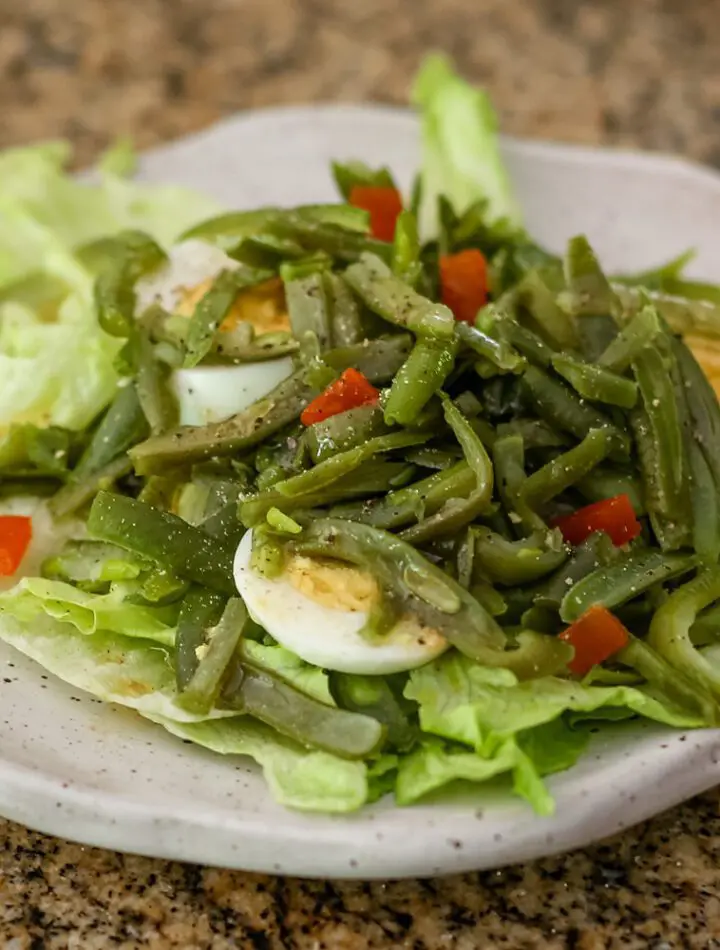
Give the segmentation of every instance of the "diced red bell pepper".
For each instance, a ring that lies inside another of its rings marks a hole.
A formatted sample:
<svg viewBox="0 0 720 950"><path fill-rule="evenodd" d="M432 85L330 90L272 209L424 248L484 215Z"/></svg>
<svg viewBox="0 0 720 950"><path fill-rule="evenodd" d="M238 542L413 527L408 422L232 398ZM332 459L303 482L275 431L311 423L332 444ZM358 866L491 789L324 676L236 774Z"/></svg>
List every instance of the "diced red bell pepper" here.
<svg viewBox="0 0 720 950"><path fill-rule="evenodd" d="M587 610L581 617L559 635L559 638L571 644L575 651L573 659L568 663L568 668L576 675L583 676L593 667L603 662L628 644L630 635L620 620L603 606L595 605Z"/></svg>
<svg viewBox="0 0 720 950"><path fill-rule="evenodd" d="M402 200L399 192L394 187L386 186L354 185L351 189L348 200L351 205L369 212L371 233L377 239L388 242L393 241L397 219L402 210Z"/></svg>
<svg viewBox="0 0 720 950"><path fill-rule="evenodd" d="M376 403L379 398L379 392L367 379L361 372L353 368L347 368L339 378L329 386L305 408L301 415L301 421L306 426L322 421L332 416L363 405Z"/></svg>
<svg viewBox="0 0 720 950"><path fill-rule="evenodd" d="M559 528L566 542L573 545L578 545L594 532L602 531L608 534L615 546L621 546L631 541L641 533L641 526L636 516L629 497L626 493L585 506L569 515L553 520L552 525Z"/></svg>
<svg viewBox="0 0 720 950"><path fill-rule="evenodd" d="M32 521L30 517L6 515L0 517L0 576L11 576L16 572L23 558L30 543L32 535Z"/></svg>
<svg viewBox="0 0 720 950"><path fill-rule="evenodd" d="M449 307L457 320L474 325L479 311L487 301L487 262L480 250L468 249L452 255L441 256L439 263L442 302Z"/></svg>

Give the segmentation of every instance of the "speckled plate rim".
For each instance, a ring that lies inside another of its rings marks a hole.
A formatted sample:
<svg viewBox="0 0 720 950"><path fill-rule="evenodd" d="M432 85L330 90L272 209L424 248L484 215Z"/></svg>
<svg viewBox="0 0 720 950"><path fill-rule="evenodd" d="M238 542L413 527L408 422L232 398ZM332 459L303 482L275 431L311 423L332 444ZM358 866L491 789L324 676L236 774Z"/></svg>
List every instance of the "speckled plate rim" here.
<svg viewBox="0 0 720 950"><path fill-rule="evenodd" d="M0 673L6 668L21 688L0 690L0 814L42 831L115 850L251 870L304 876L377 878L430 875L499 866L579 847L646 818L720 782L720 730L683 733L643 724L620 728L597 742L576 767L549 780L558 805L555 816L540 819L502 787L492 786L400 810L385 800L349 817L298 814L275 805L256 768L181 744L157 727L84 697L58 681L43 682L40 667L0 644ZM710 277L720 246L713 223L720 219L720 175L672 157L505 139L503 147L533 234L553 248L571 233L586 229L612 266L642 267L698 243L697 274ZM242 206L331 199L332 192L326 166L330 157L352 156L391 166L407 185L419 155L417 122L407 110L362 106L319 106L271 109L230 118L205 131L145 154L140 165L142 178L203 187L225 204Z"/></svg>

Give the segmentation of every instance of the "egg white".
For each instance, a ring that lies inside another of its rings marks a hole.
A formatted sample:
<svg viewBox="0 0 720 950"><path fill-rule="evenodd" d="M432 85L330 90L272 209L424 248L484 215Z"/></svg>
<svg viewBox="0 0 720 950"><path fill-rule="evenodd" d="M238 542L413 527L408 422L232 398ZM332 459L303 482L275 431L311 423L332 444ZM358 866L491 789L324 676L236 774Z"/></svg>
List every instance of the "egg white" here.
<svg viewBox="0 0 720 950"><path fill-rule="evenodd" d="M266 579L251 568L252 531L248 531L239 544L234 561L234 577L236 586L252 618L281 644L311 664L334 671L373 675L384 675L416 668L434 659L448 648L448 642L438 635L422 631L410 618L404 618L386 635L376 641L365 638L360 632L367 620L367 612L349 611L326 606L303 594L285 577Z"/></svg>
<svg viewBox="0 0 720 950"><path fill-rule="evenodd" d="M171 374L170 386L178 401L180 425L197 426L219 421L240 412L270 392L275 386L292 373L292 361L290 357L282 357L275 360L233 365L200 366L189 369L178 369ZM142 278L136 285L137 313L141 313L153 304L158 304L171 313L181 304L187 291L216 276L224 269L235 269L239 265L218 248L199 240L188 240L175 245L170 249L167 261L158 269Z"/></svg>

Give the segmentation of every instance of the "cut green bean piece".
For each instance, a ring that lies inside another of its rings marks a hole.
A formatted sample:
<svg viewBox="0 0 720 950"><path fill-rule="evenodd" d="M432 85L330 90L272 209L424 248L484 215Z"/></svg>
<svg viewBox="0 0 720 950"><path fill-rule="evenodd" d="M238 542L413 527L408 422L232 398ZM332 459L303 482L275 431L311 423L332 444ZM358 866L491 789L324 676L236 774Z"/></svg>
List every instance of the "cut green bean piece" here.
<svg viewBox="0 0 720 950"><path fill-rule="evenodd" d="M419 415L435 393L439 390L454 367L458 344L457 338L441 339L429 337L419 337L409 356L394 378L384 409L384 416L386 423L407 426L415 423Z"/></svg>
<svg viewBox="0 0 720 950"><path fill-rule="evenodd" d="M642 309L649 300L674 333L703 335L720 340L720 303L701 299L690 299L686 297L614 284L613 289L622 303L624 320L629 320Z"/></svg>
<svg viewBox="0 0 720 950"><path fill-rule="evenodd" d="M546 529L544 521L526 502L522 493L522 488L526 480L524 448L522 436L515 434L508 434L497 438L493 446L493 458L495 469L495 479L504 509L517 534Z"/></svg>
<svg viewBox="0 0 720 950"><path fill-rule="evenodd" d="M544 466L526 478L520 488L520 499L531 508L543 505L566 490L591 471L611 453L614 441L613 432L608 428L592 429L579 444L553 459Z"/></svg>
<svg viewBox="0 0 720 950"><path fill-rule="evenodd" d="M385 729L382 724L370 716L331 707L301 692L273 673L243 661L229 680L221 696L220 704L225 708L233 709L258 719L307 747L318 748L343 758L363 759L380 750L385 740Z"/></svg>
<svg viewBox="0 0 720 950"><path fill-rule="evenodd" d="M184 363L185 367L194 367L211 351L215 334L230 310L240 290L256 285L271 278L274 273L270 270L254 269L241 265L236 269L224 270L217 276L208 290L198 302L189 323Z"/></svg>
<svg viewBox="0 0 720 950"><path fill-rule="evenodd" d="M346 269L344 277L367 307L387 321L418 334L448 339L454 336L455 320L451 311L442 304L435 303L417 293L405 283L396 277L380 259L370 254L364 254L359 261Z"/></svg>
<svg viewBox="0 0 720 950"><path fill-rule="evenodd" d="M497 339L483 330L472 326L462 321L457 321L456 332L462 344L475 352L503 372L520 373L525 369L526 361L522 355L506 340L501 337Z"/></svg>
<svg viewBox="0 0 720 950"><path fill-rule="evenodd" d="M177 688L181 693L191 681L198 667L199 659L197 651L201 652L208 638L208 631L220 621L226 602L226 596L199 586L194 586L186 594L180 609L175 642L175 664Z"/></svg>
<svg viewBox="0 0 720 950"><path fill-rule="evenodd" d="M616 558L620 556L620 552L613 544L608 535L603 532L595 532L575 548L570 558L545 583L534 590L533 603L557 611L564 597L572 587L585 577L597 569L611 563Z"/></svg>
<svg viewBox="0 0 720 950"><path fill-rule="evenodd" d="M112 489L118 481L131 473L133 467L129 455L123 454L111 462L76 481L69 482L55 494L49 503L49 509L52 515L58 519L66 517L78 511L91 501L100 492Z"/></svg>
<svg viewBox="0 0 720 950"><path fill-rule="evenodd" d="M612 609L638 596L661 582L690 571L698 564L694 556L665 554L656 550L647 549L632 552L614 563L592 572L572 587L563 598L560 611L562 621L572 623L591 607L597 605Z"/></svg>
<svg viewBox="0 0 720 950"><path fill-rule="evenodd" d="M578 334L574 319L557 304L555 295L546 282L541 272L532 269L523 278L515 290L518 300L529 312L542 332L554 345L561 349L577 347L578 342Z"/></svg>
<svg viewBox="0 0 720 950"><path fill-rule="evenodd" d="M563 304L569 312L580 318L587 316L614 316L618 310L618 301L585 235L578 235L568 242L563 264L567 290L562 296Z"/></svg>
<svg viewBox="0 0 720 950"><path fill-rule="evenodd" d="M208 219L189 229L181 235L180 240L198 238L218 243L230 247L243 238L252 236L267 229L277 218L286 212L273 206L245 211L225 213ZM369 225L369 217L367 212L349 205L336 203L303 206L293 209L295 213L310 220L334 224L363 233L367 232Z"/></svg>
<svg viewBox="0 0 720 950"><path fill-rule="evenodd" d="M223 678L235 654L248 618L247 608L239 597L231 597L227 602L220 619L215 626L208 628L206 640L195 651L198 663L191 677L182 690L177 700L178 705L194 714L206 714L210 712L221 690Z"/></svg>
<svg viewBox="0 0 720 950"><path fill-rule="evenodd" d="M392 272L401 280L411 287L415 287L420 279L422 271L422 264L420 260L420 246L416 219L412 211L404 210L398 216L395 227L391 265Z"/></svg>
<svg viewBox="0 0 720 950"><path fill-rule="evenodd" d="M332 338L334 347L345 347L360 343L363 339L364 335L359 305L347 284L340 275L327 271L324 276L326 293L329 301L331 317Z"/></svg>
<svg viewBox="0 0 720 950"><path fill-rule="evenodd" d="M209 458L233 455L242 450L250 448L295 420L316 394L318 389L306 383L305 370L300 370L283 381L269 394L234 416L220 422L198 427L182 427L149 439L135 446L130 452L137 473L144 475L163 472L170 467L187 464Z"/></svg>
<svg viewBox="0 0 720 950"><path fill-rule="evenodd" d="M368 254L382 261L389 261L391 254L391 245L373 238L356 230L347 228L337 224L314 220L295 212L289 211L277 217L269 226L269 230L280 237L293 239L310 251L322 251L334 258L348 262L353 262Z"/></svg>
<svg viewBox="0 0 720 950"><path fill-rule="evenodd" d="M134 327L136 300L134 285L141 276L155 269L167 259L165 253L153 239L143 232L130 230L122 232L113 240L113 252L96 278L94 290L94 300L100 326L111 336L126 337Z"/></svg>
<svg viewBox="0 0 720 950"><path fill-rule="evenodd" d="M523 383L540 416L550 425L574 435L579 439L583 439L590 429L608 429L613 433L617 452L621 454L628 454L631 443L626 433L612 425L609 418L576 396L570 389L535 366L529 366L523 377Z"/></svg>
<svg viewBox="0 0 720 950"><path fill-rule="evenodd" d="M645 347L652 342L662 329L656 309L651 306L645 306L632 320L623 327L619 333L600 356L598 362L601 367L616 373L622 373L626 371Z"/></svg>
<svg viewBox="0 0 720 950"><path fill-rule="evenodd" d="M551 367L554 350L543 341L536 333L519 324L514 318L506 316L498 322L499 333L502 339L526 357L529 362L544 369Z"/></svg>
<svg viewBox="0 0 720 950"><path fill-rule="evenodd" d="M322 274L316 272L300 279L291 280L285 283L285 290L289 317L295 339L301 340L306 333L312 333L317 339L321 353L331 345L330 315L325 282Z"/></svg>
<svg viewBox="0 0 720 950"><path fill-rule="evenodd" d="M388 428L384 422L382 409L375 405L366 405L337 414L307 427L304 437L313 460L316 464L338 453L360 445L370 439L388 433Z"/></svg>
<svg viewBox="0 0 720 950"><path fill-rule="evenodd" d="M333 349L323 355L324 362L339 373L350 367L356 368L360 372L372 383L385 383L392 380L409 355L412 347L412 336L403 333L391 336L383 337Z"/></svg>
<svg viewBox="0 0 720 950"><path fill-rule="evenodd" d="M73 480L78 481L102 468L146 436L148 431L148 426L134 384L128 382L119 386L115 396L73 472Z"/></svg>
<svg viewBox="0 0 720 950"><path fill-rule="evenodd" d="M345 162L331 161L331 168L334 179L340 193L345 200L349 199L351 191L356 185L395 188L395 184L390 170L386 167L374 169L363 162L356 160Z"/></svg>
<svg viewBox="0 0 720 950"><path fill-rule="evenodd" d="M399 752L407 752L419 738L419 729L417 723L406 707L409 703L396 696L386 679L376 676L365 676L334 672L330 674L330 688L332 696L340 707L349 711L369 715L386 727L388 743Z"/></svg>
<svg viewBox="0 0 720 950"><path fill-rule="evenodd" d="M613 405L626 409L632 409L637 400L638 392L636 383L599 366L581 361L567 354L557 354L553 359L553 367L573 388L583 398Z"/></svg>
<svg viewBox="0 0 720 950"><path fill-rule="evenodd" d="M178 575L222 593L232 595L235 590L232 568L234 548L226 546L173 514L156 509L142 502L118 494L102 491L96 497L89 514L87 528L91 537L112 543L154 561Z"/></svg>
<svg viewBox="0 0 720 950"><path fill-rule="evenodd" d="M635 476L628 472L598 466L576 483L575 487L588 501L592 502L610 499L623 494L628 496L636 515L641 516L646 512L642 488Z"/></svg>
<svg viewBox="0 0 720 950"><path fill-rule="evenodd" d="M512 542L483 526L475 526L475 558L482 571L491 581L509 586L515 586L533 582L556 570L567 558L567 550L560 544L549 548L547 542L548 532L536 532L528 538Z"/></svg>
<svg viewBox="0 0 720 950"><path fill-rule="evenodd" d="M675 591L656 612L650 626L648 642L673 668L688 677L699 690L709 689L717 701L720 697L720 672L693 646L690 636L690 630L698 614L720 598L720 568L715 567L702 573ZM720 711L715 714L720 720Z"/></svg>
<svg viewBox="0 0 720 950"><path fill-rule="evenodd" d="M169 368L157 360L151 343L145 332L141 329L131 337L136 368L135 383L138 399L153 435L157 435L177 425L179 412L177 401L169 387Z"/></svg>

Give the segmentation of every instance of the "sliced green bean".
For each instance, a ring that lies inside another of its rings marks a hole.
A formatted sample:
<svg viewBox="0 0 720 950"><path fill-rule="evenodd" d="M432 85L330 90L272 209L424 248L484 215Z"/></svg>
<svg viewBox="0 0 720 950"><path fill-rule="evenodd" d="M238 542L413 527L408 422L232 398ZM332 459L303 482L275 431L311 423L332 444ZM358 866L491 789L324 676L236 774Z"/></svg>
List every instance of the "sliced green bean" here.
<svg viewBox="0 0 720 950"><path fill-rule="evenodd" d="M578 332L573 317L562 309L556 302L556 296L545 281L541 272L537 270L528 271L515 289L518 300L529 312L545 336L549 338L553 345L563 349L576 347L578 343Z"/></svg>
<svg viewBox="0 0 720 950"><path fill-rule="evenodd" d="M391 264L391 270L397 277L411 287L416 287L422 272L422 265L420 259L420 244L418 236L417 221L412 211L402 210L396 221Z"/></svg>
<svg viewBox="0 0 720 950"><path fill-rule="evenodd" d="M181 234L180 240L187 240L197 238L228 245L237 244L240 239L252 236L267 229L277 218L286 212L274 206L245 211L224 213L201 222ZM294 209L294 213L312 220L334 224L363 233L367 232L369 225L369 217L367 212L349 205L336 203L301 206Z"/></svg>
<svg viewBox="0 0 720 950"><path fill-rule="evenodd" d="M614 316L618 310L618 302L611 286L600 266L596 256L585 235L578 235L568 242L563 264L565 278L568 290L563 296L563 302L568 311L580 318L587 316Z"/></svg>
<svg viewBox="0 0 720 950"><path fill-rule="evenodd" d="M305 215L290 211L282 214L269 224L268 229L278 236L294 240L310 251L322 251L342 261L354 262L366 254L375 256L382 261L389 261L391 254L391 245L368 236L354 229L350 229L338 224L310 219Z"/></svg>
<svg viewBox="0 0 720 950"><path fill-rule="evenodd" d="M474 534L475 538L475 558L483 573L493 582L511 586L515 586L534 582L554 571L567 560L568 552L562 544L549 547L547 542L548 532L536 532L527 538L517 541L509 541L485 526L476 526Z"/></svg>
<svg viewBox="0 0 720 950"><path fill-rule="evenodd" d="M154 561L178 575L222 593L232 595L235 590L232 567L234 548L221 545L217 538L213 538L169 512L160 511L144 503L122 495L101 491L95 498L88 517L87 530L91 537L112 543Z"/></svg>
<svg viewBox="0 0 720 950"><path fill-rule="evenodd" d="M640 353L662 330L660 320L656 309L651 306L645 306L624 326L598 359L598 365L615 373L623 373L628 369Z"/></svg>
<svg viewBox="0 0 720 950"><path fill-rule="evenodd" d="M553 367L573 388L582 398L614 405L626 409L631 409L637 401L638 391L636 383L600 366L585 362L566 354L557 354L553 359Z"/></svg>
<svg viewBox="0 0 720 950"><path fill-rule="evenodd" d="M143 232L130 230L122 232L113 240L113 252L97 276L94 289L94 300L100 326L111 336L126 337L134 326L136 303L135 284L139 278L155 269L167 259L165 253L153 239Z"/></svg>
<svg viewBox="0 0 720 950"><path fill-rule="evenodd" d="M371 383L384 383L392 380L409 355L412 345L412 337L408 334L396 334L333 349L324 354L323 359L326 364L339 372L351 367L357 368Z"/></svg>
<svg viewBox="0 0 720 950"><path fill-rule="evenodd" d="M239 413L223 421L198 427L182 427L151 438L133 447L130 452L137 473L144 475L162 472L170 467L216 457L228 456L256 445L296 419L305 407L317 393L317 389L307 383L304 369L300 370L283 381L269 394Z"/></svg>
<svg viewBox="0 0 720 950"><path fill-rule="evenodd" d="M366 405L340 413L307 427L304 436L314 463L318 463L338 453L357 446L372 438L385 434L389 431L383 419L383 413L378 405Z"/></svg>
<svg viewBox="0 0 720 950"><path fill-rule="evenodd" d="M642 488L636 477L629 472L598 466L576 483L575 487L587 500L592 502L610 499L622 494L628 495L636 515L641 516L646 512Z"/></svg>
<svg viewBox="0 0 720 950"><path fill-rule="evenodd" d="M656 612L650 626L648 642L660 655L701 689L709 689L717 701L720 697L720 672L693 646L690 636L690 630L698 614L720 598L720 567L704 571L675 591ZM716 713L719 720L720 713Z"/></svg>
<svg viewBox="0 0 720 950"><path fill-rule="evenodd" d="M499 332L503 340L525 356L529 362L541 368L545 369L551 366L554 350L549 346L536 334L516 321L513 317L506 316L498 322Z"/></svg>
<svg viewBox="0 0 720 950"><path fill-rule="evenodd" d="M118 481L131 473L133 467L132 462L127 454L123 454L104 466L79 479L68 483L55 494L49 503L49 509L54 517L58 519L66 517L78 511L91 501L100 492L112 489Z"/></svg>
<svg viewBox="0 0 720 950"><path fill-rule="evenodd" d="M117 390L114 398L73 472L73 479L78 481L102 468L146 436L148 431L148 426L137 393L136 386L132 382L123 381Z"/></svg>
<svg viewBox="0 0 720 950"><path fill-rule="evenodd" d="M419 337L406 361L395 376L385 404L384 415L387 425L412 425L432 397L441 387L454 367L458 344L457 338L452 337L447 340L429 337Z"/></svg>
<svg viewBox="0 0 720 950"><path fill-rule="evenodd" d="M451 311L442 304L435 303L417 293L410 287L391 273L390 269L378 258L370 254L364 254L359 261L346 269L344 277L370 310L389 322L419 334L448 339L454 337L455 321Z"/></svg>
<svg viewBox="0 0 720 950"><path fill-rule="evenodd" d="M536 605L558 611L562 601L570 589L592 572L611 563L619 555L619 551L613 544L608 535L603 532L595 532L575 548L570 558L541 586L535 589L533 599Z"/></svg>
<svg viewBox="0 0 720 950"><path fill-rule="evenodd" d="M192 680L199 663L197 649L202 648L208 639L208 631L220 621L227 600L223 595L199 586L193 586L185 596L180 610L175 641L175 661L176 679L178 691L182 692Z"/></svg>
<svg viewBox="0 0 720 950"><path fill-rule="evenodd" d="M599 605L612 609L638 596L661 582L692 570L698 564L693 556L665 554L656 550L646 549L631 552L621 559L590 573L571 588L564 597L561 605L560 614L564 622L571 623L578 619L590 606Z"/></svg>
<svg viewBox="0 0 720 950"><path fill-rule="evenodd" d="M495 469L495 477L503 507L515 529L516 534L525 533L545 529L545 524L541 517L528 505L523 496L522 488L527 478L525 467L524 446L522 436L515 434L507 434L496 439L493 448L493 458Z"/></svg>
<svg viewBox="0 0 720 950"><path fill-rule="evenodd" d="M247 608L239 597L231 597L227 602L220 619L215 626L208 628L206 640L195 650L198 663L191 677L178 696L177 703L185 709L196 714L207 714L213 707L221 690L223 678L235 654L248 618Z"/></svg>
<svg viewBox="0 0 720 950"><path fill-rule="evenodd" d="M463 321L457 321L456 331L461 343L488 361L495 367L503 372L521 373L526 365L526 360L507 340L501 337L497 338L479 328L471 326Z"/></svg>
<svg viewBox="0 0 720 950"><path fill-rule="evenodd" d="M325 282L322 273L314 273L300 279L295 279L285 283L288 312L294 336L299 340L308 332L313 333L318 341L321 352L325 350L331 345L330 315Z"/></svg>
<svg viewBox="0 0 720 950"><path fill-rule="evenodd" d="M360 343L364 336L359 305L342 276L327 271L324 276L326 293L329 303L331 315L332 338L334 347L345 347Z"/></svg>
<svg viewBox="0 0 720 950"><path fill-rule="evenodd" d="M630 320L650 301L673 332L683 335L693 333L716 339L720 339L720 302L696 299L638 288L614 284L613 289L619 298L623 308L623 320Z"/></svg>
<svg viewBox="0 0 720 950"><path fill-rule="evenodd" d="M608 427L599 429L591 429L579 444L553 459L544 466L525 479L520 488L520 500L533 509L546 503L566 490L591 471L610 454L613 448L614 436Z"/></svg>
<svg viewBox="0 0 720 950"><path fill-rule="evenodd" d="M385 725L388 743L399 752L406 752L414 745L420 735L417 723L410 715L402 702L395 694L386 679L375 676L363 676L344 673L330 673L330 688L332 696L341 708L357 713L368 715Z"/></svg>
<svg viewBox="0 0 720 950"><path fill-rule="evenodd" d="M331 707L299 691L274 673L244 661L237 666L235 675L230 678L222 693L220 704L225 708L233 709L256 718L307 747L318 748L343 758L363 759L380 750L385 740L385 728L375 719L370 716Z"/></svg>

